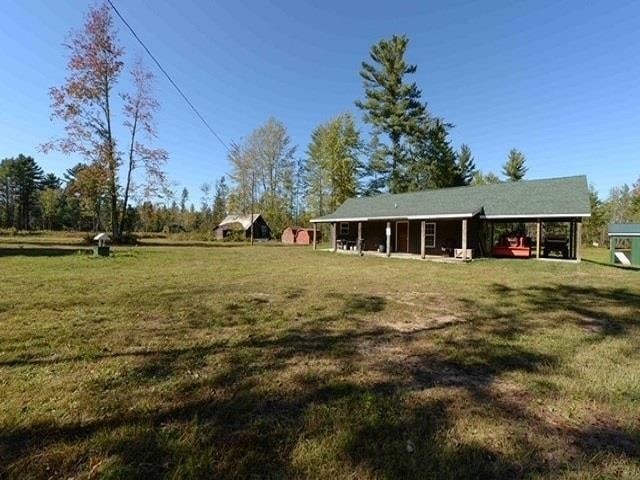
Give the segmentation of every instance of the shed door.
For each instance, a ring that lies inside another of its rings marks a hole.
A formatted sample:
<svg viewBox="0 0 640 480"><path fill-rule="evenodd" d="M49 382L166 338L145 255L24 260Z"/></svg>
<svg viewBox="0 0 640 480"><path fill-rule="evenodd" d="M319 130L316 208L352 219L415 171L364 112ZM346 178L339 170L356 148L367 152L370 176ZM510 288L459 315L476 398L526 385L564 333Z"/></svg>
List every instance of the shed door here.
<svg viewBox="0 0 640 480"><path fill-rule="evenodd" d="M401 252L408 253L409 241L408 228L409 230L409 224L406 220L401 222L396 222L396 251Z"/></svg>

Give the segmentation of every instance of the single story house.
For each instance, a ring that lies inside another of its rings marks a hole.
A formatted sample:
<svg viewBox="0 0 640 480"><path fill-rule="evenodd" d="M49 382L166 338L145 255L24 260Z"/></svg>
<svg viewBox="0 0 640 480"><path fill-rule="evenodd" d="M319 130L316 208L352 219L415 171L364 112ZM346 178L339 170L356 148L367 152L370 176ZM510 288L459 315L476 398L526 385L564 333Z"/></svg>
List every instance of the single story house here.
<svg viewBox="0 0 640 480"><path fill-rule="evenodd" d="M254 214L229 215L220 222L214 230L216 239L221 240L232 234L232 232L243 232L246 239L251 238L251 228L253 224L253 238L267 240L271 238L271 229L259 212Z"/></svg>
<svg viewBox="0 0 640 480"><path fill-rule="evenodd" d="M318 224L327 223L331 225L331 250L343 249L384 252L388 257L392 254L430 256L447 255L466 260L476 256L492 256L492 252L519 252L516 256L522 256L522 248L531 253L525 256L541 257L543 252L559 250L564 258L580 260L580 244L582 219L590 216L590 201L586 176L520 181L486 185L457 187L398 194L383 194L375 196L353 198L346 201L333 213L311 220L315 231ZM507 232L507 228L516 228L518 232ZM545 239L547 231L554 234ZM531 228L535 228L535 233L529 234Z"/></svg>

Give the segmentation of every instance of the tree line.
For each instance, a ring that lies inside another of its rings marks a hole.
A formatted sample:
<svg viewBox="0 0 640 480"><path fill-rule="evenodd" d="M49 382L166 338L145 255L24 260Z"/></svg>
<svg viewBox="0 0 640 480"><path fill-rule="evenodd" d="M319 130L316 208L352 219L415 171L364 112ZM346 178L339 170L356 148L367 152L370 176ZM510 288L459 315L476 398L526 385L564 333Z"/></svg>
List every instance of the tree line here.
<svg viewBox="0 0 640 480"><path fill-rule="evenodd" d="M349 197L523 180L527 174L526 155L514 148L507 154L501 174L479 170L468 144L455 149L449 137L453 124L429 111L420 88L412 78L418 67L406 60L409 38L395 35L373 45L359 72L363 85L363 97L354 101L367 130L360 127L353 113L341 113L315 127L303 152L293 142L284 123L272 117L241 140L231 143L227 159L231 167L230 175L200 186L198 206L190 201L191 193L185 188L178 192L171 191L163 168L169 156L165 150L153 145L156 138L154 116L160 104L153 95L153 75L136 59L127 69L127 58L119 39L107 4L89 8L82 30L71 32L68 48L67 78L62 85L51 88L52 118L64 125L64 135L42 144L42 152L58 151L82 156L83 162L68 170L62 178L44 174L33 158L22 156L3 160L0 169L0 226L21 229L45 228L52 229L109 230L116 239L129 231L189 231L210 232L226 214L262 213L277 237L288 224L304 224L311 218L331 212ZM619 188L604 203L592 191L592 204L604 220L620 218L631 220L637 217L638 185ZM594 216L586 231L598 230L599 214ZM123 88L123 74L129 72L128 88Z"/></svg>

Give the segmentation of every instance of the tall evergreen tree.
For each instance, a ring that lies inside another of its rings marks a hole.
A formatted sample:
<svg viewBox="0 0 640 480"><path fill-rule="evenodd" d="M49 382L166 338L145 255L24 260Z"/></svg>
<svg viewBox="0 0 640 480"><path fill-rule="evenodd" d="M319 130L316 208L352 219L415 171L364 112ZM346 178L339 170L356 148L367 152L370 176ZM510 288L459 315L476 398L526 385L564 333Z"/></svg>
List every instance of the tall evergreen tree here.
<svg viewBox="0 0 640 480"><path fill-rule="evenodd" d="M366 185L363 193L366 195L372 195L382 193L388 185L389 173L389 164L388 160L389 152L387 146L379 140L379 135L374 133L365 149L368 160L365 167Z"/></svg>
<svg viewBox="0 0 640 480"><path fill-rule="evenodd" d="M457 154L456 171L456 176L455 185L457 186L470 185L477 170L475 164L471 151L468 145L462 143L459 154Z"/></svg>
<svg viewBox="0 0 640 480"><path fill-rule="evenodd" d="M54 173L49 173L44 176L41 185L41 189L60 189L62 182Z"/></svg>
<svg viewBox="0 0 640 480"><path fill-rule="evenodd" d="M523 179L528 169L525 164L526 163L526 159L523 153L514 148L509 153L507 160L503 166L503 173L508 181L519 181Z"/></svg>
<svg viewBox="0 0 640 480"><path fill-rule="evenodd" d="M188 188L184 187L181 194L180 209L181 213L185 213L187 210L187 203L189 199L189 195Z"/></svg>
<svg viewBox="0 0 640 480"><path fill-rule="evenodd" d="M229 193L229 189L226 183L225 176L223 176L215 183L215 189L212 214L213 220L213 225L216 225L222 221L227 214L227 202Z"/></svg>
<svg viewBox="0 0 640 480"><path fill-rule="evenodd" d="M394 35L391 39L384 39L371 47L370 54L371 63L363 62L360 74L364 83L365 97L363 101L356 101L356 105L364 111L364 120L373 126L375 132L386 134L391 142L388 171L387 188L392 194L408 190L407 159L404 141L419 135L424 129L428 116L425 105L421 102L421 92L415 82L406 82L406 76L416 73L417 66L409 64L404 59L409 41L407 37Z"/></svg>
<svg viewBox="0 0 640 480"><path fill-rule="evenodd" d="M456 159L457 155L448 138L448 131L449 125L440 120L435 120L428 130L425 140L421 140L416 148L414 157L409 167L410 179L409 190L421 190L433 188L444 188L456 185L458 174Z"/></svg>

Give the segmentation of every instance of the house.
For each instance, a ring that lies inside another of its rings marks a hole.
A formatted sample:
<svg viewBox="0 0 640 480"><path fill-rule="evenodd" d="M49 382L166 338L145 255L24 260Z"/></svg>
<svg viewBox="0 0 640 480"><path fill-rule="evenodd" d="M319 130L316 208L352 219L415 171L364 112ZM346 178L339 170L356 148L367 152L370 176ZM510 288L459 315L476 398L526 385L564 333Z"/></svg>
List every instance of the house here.
<svg viewBox="0 0 640 480"><path fill-rule="evenodd" d="M216 239L221 240L236 232L248 239L251 238L251 227L253 223L253 238L267 240L271 238L271 230L261 214L257 213L255 214L229 215L222 220L214 230Z"/></svg>
<svg viewBox="0 0 640 480"><path fill-rule="evenodd" d="M542 256L543 251L553 253L554 249L566 254L566 258L580 260L580 244L582 219L590 216L590 202L586 176L569 177L522 181L478 186L467 186L398 194L386 194L348 199L334 213L310 220L317 232L316 224L327 223L331 224L331 243L333 252L339 249L383 252L387 255L451 256L464 260L477 256L491 256L492 252L505 253L517 248L526 249L512 256Z"/></svg>
<svg viewBox="0 0 640 480"><path fill-rule="evenodd" d="M608 234L610 245L610 258L611 264L619 263L626 266L640 266L640 224L610 224L608 228Z"/></svg>

